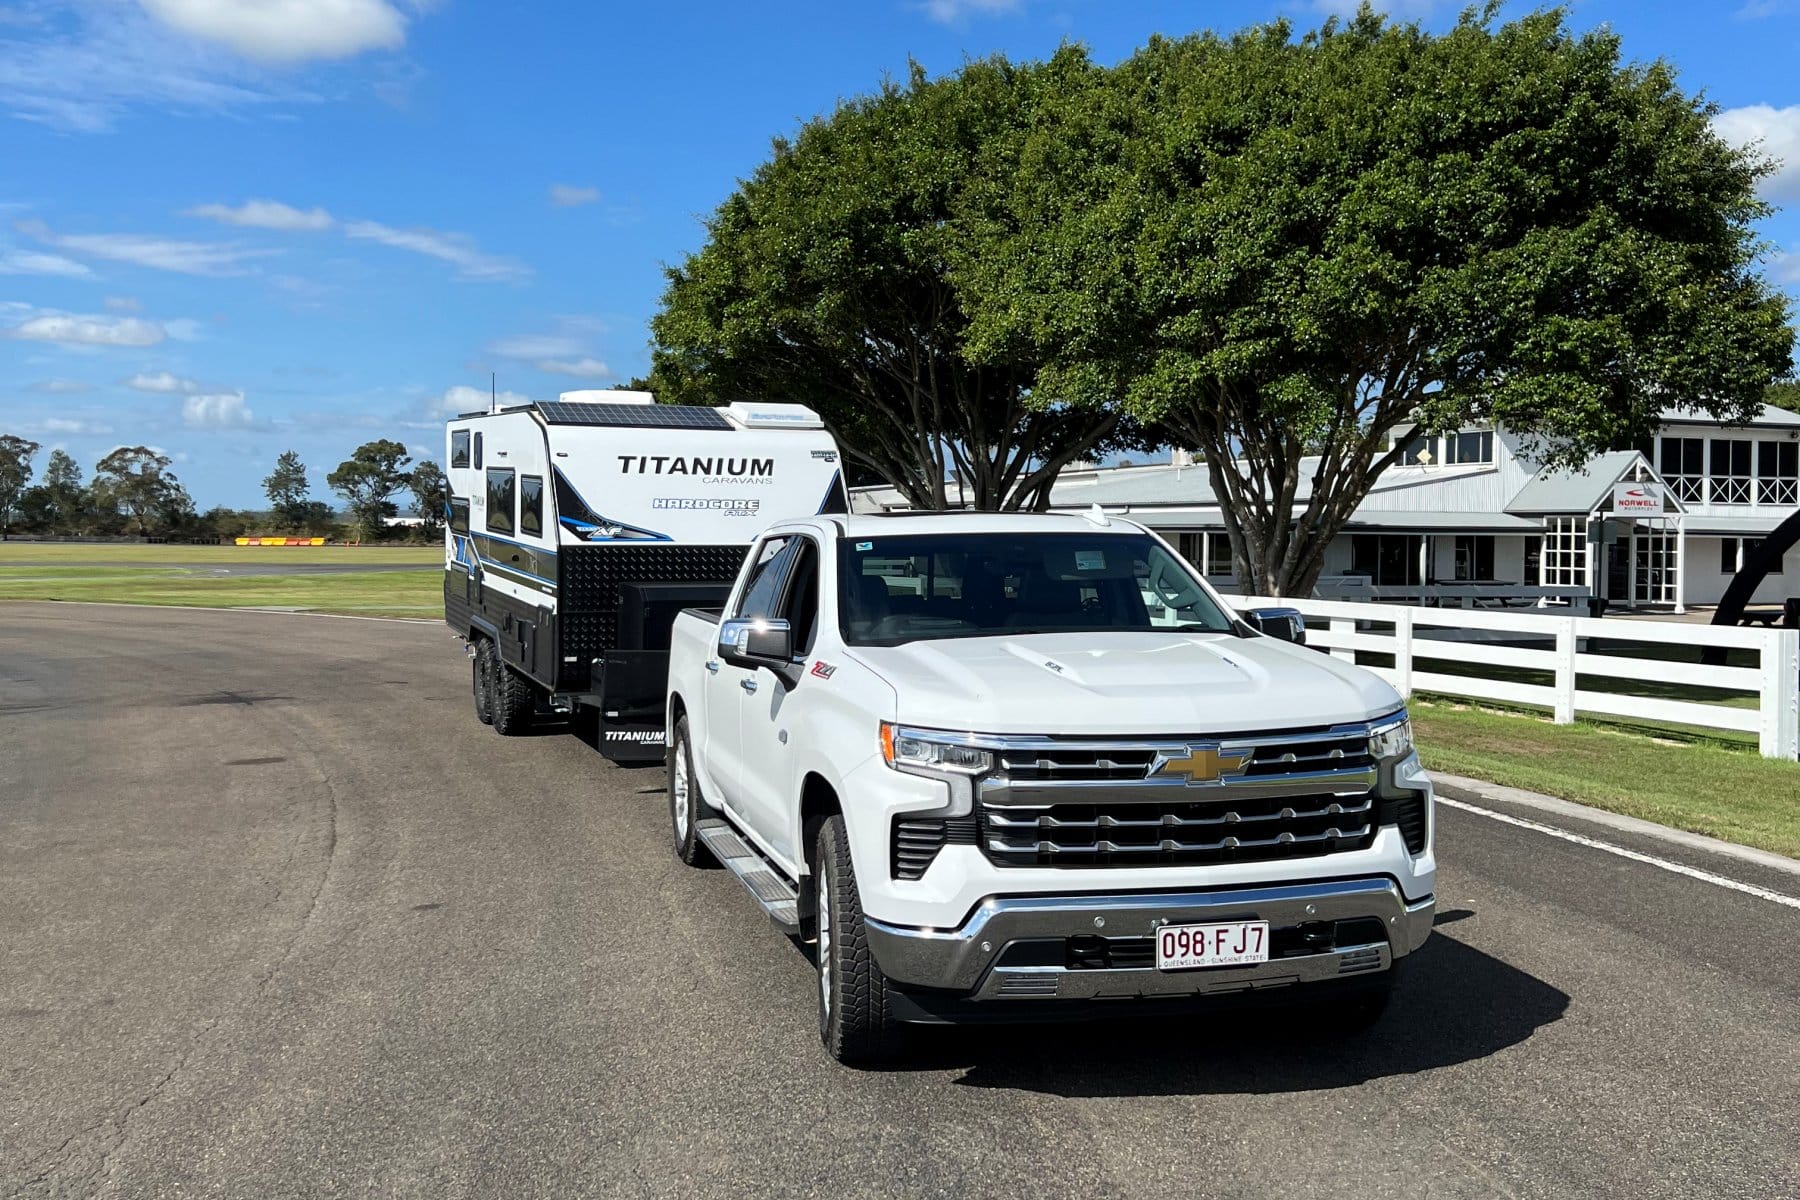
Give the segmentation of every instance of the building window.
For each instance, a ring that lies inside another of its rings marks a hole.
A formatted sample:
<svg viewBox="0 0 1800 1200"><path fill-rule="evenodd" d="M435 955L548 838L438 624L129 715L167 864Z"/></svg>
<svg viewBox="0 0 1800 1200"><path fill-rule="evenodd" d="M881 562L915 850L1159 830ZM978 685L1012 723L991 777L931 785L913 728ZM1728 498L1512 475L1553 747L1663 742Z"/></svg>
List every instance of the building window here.
<svg viewBox="0 0 1800 1200"><path fill-rule="evenodd" d="M1710 444L1710 504L1750 504L1752 495L1752 442L1744 439L1714 438Z"/></svg>
<svg viewBox="0 0 1800 1200"><path fill-rule="evenodd" d="M1494 460L1494 435L1492 431L1466 431L1443 437L1443 463L1448 464L1491 464Z"/></svg>
<svg viewBox="0 0 1800 1200"><path fill-rule="evenodd" d="M486 477L487 509L486 518L486 528L491 532L511 535L514 531L515 473L511 468L496 468L487 470Z"/></svg>
<svg viewBox="0 0 1800 1200"><path fill-rule="evenodd" d="M1374 586L1416 586L1422 583L1419 560L1422 538L1418 535L1388 535L1356 534L1351 537L1352 561L1351 573L1369 578Z"/></svg>
<svg viewBox="0 0 1800 1200"><path fill-rule="evenodd" d="M1495 538L1488 535L1460 535L1455 538L1454 548L1455 558L1455 581L1492 581L1495 577Z"/></svg>
<svg viewBox="0 0 1800 1200"><path fill-rule="evenodd" d="M449 504L450 510L449 521L451 532L458 534L465 534L469 533L470 504L468 498L451 497Z"/></svg>
<svg viewBox="0 0 1800 1200"><path fill-rule="evenodd" d="M1701 438L1662 437L1661 442L1661 458L1657 468L1680 501L1703 502L1705 473L1704 460L1705 443Z"/></svg>
<svg viewBox="0 0 1800 1200"><path fill-rule="evenodd" d="M1175 537L1176 551L1204 576L1235 576L1229 536L1226 532L1180 532Z"/></svg>
<svg viewBox="0 0 1800 1200"><path fill-rule="evenodd" d="M543 531L542 517L543 511L543 480L540 476L525 475L520 478L519 505L519 530L522 535L541 536Z"/></svg>
<svg viewBox="0 0 1800 1200"><path fill-rule="evenodd" d="M1765 440L1758 442L1758 504L1793 505L1800 501L1800 442Z"/></svg>
<svg viewBox="0 0 1800 1200"><path fill-rule="evenodd" d="M1436 439L1422 434L1414 434L1404 442L1398 462L1403 465L1424 465L1432 461L1436 461L1435 446Z"/></svg>
<svg viewBox="0 0 1800 1200"><path fill-rule="evenodd" d="M1553 517L1547 519L1540 558L1540 583L1545 586L1583 586L1587 584L1588 547L1584 517Z"/></svg>
<svg viewBox="0 0 1800 1200"><path fill-rule="evenodd" d="M451 434L451 446L450 465L455 468L466 468L470 466L470 432L466 430L457 430Z"/></svg>
<svg viewBox="0 0 1800 1200"><path fill-rule="evenodd" d="M1763 539L1749 538L1728 538L1720 539L1721 556L1720 561L1720 574L1735 575L1751 559L1760 548Z"/></svg>

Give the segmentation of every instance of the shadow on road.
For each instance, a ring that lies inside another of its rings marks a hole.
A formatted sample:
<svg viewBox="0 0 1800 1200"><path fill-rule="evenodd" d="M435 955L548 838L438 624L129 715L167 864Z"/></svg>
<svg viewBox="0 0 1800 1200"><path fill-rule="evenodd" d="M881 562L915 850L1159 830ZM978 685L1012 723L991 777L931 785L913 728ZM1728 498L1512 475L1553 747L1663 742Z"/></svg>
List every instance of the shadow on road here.
<svg viewBox="0 0 1800 1200"><path fill-rule="evenodd" d="M1563 1015L1570 1000L1565 993L1485 953L1439 933L1406 962L1392 1001L1382 1021L1369 1031L1341 1036L1315 1031L1330 1020L1306 1009L1200 1010L1190 1017L1080 1024L919 1029L902 1070L967 1070L957 1082L964 1086L1032 1091L1072 1098L1208 1094L1258 1094L1336 1089L1480 1059L1522 1042Z"/></svg>

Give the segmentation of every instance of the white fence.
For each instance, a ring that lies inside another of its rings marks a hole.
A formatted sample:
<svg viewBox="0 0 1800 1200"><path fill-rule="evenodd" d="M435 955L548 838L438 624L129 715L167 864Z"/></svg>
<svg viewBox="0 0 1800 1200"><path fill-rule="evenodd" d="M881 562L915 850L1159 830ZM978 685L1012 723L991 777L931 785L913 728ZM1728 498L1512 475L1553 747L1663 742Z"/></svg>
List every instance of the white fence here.
<svg viewBox="0 0 1800 1200"><path fill-rule="evenodd" d="M1394 684L1404 697L1419 691L1546 707L1556 723L1571 723L1578 711L1757 734L1762 755L1793 760L1800 756L1800 630L1733 628L1672 622L1541 615L1537 613L1434 608L1325 600L1227 596L1235 607L1283 606L1297 609L1309 618L1308 644L1354 662L1359 651L1391 657L1392 666L1365 665ZM1581 676L1720 689L1756 696L1757 707L1591 690L1578 686ZM1717 666L1605 651L1588 640L1754 651L1757 666ZM1523 669L1551 675L1552 684L1423 669L1419 661L1453 660L1471 672L1486 667Z"/></svg>

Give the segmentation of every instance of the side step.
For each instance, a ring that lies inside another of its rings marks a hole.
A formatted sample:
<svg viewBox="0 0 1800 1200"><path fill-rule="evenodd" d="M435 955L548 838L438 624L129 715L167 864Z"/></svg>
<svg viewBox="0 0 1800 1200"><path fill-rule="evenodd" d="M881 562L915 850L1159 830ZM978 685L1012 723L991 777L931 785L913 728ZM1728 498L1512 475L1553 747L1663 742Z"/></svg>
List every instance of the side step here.
<svg viewBox="0 0 1800 1200"><path fill-rule="evenodd" d="M777 926L787 933L797 933L799 929L798 895L793 885L776 872L756 850L742 838L727 821L716 817L697 821L696 834L709 851L742 883Z"/></svg>

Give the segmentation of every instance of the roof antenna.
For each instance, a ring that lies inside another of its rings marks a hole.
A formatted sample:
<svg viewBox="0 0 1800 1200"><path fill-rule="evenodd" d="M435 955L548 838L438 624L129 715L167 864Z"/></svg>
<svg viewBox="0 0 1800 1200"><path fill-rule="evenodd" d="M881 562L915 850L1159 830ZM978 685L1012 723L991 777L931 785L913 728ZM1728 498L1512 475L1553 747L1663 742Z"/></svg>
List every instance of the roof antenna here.
<svg viewBox="0 0 1800 1200"><path fill-rule="evenodd" d="M490 415L497 413L497 373L491 371L490 376Z"/></svg>

